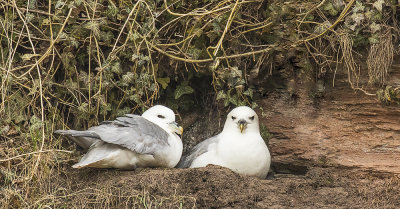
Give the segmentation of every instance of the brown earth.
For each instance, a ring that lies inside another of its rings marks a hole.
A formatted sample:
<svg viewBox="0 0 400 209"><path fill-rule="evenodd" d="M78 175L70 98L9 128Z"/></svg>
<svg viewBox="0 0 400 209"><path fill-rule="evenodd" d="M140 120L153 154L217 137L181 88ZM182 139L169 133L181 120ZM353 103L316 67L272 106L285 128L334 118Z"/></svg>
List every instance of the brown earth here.
<svg viewBox="0 0 400 209"><path fill-rule="evenodd" d="M277 90L258 100L258 104L264 109L259 112L262 124L266 125L274 136L269 142L273 161L271 171L266 180L239 175L227 169L215 166L197 169L146 169L139 171L126 171L93 169L73 170L66 162L60 163L57 172L51 172L47 182L37 188L46 188L47 196L40 197L33 207L102 208L319 208L398 208L400 204L400 108L396 106L384 106L372 96L368 96L361 92L350 89L345 76L338 76L334 89L329 79L325 84L325 89L311 96L309 84L298 83L297 91L289 93L285 90ZM223 125L225 112L212 112L208 114L195 113L182 117L186 130L184 139L185 147L189 148L199 141L217 133ZM391 78L399 80L395 73Z"/></svg>
<svg viewBox="0 0 400 209"><path fill-rule="evenodd" d="M65 169L62 173L65 179L57 178L48 185L53 189L47 199L43 198L39 205L49 205L54 204L53 198L57 197L58 202L57 206L65 205L70 208L154 208L294 208L396 208L400 203L400 178L388 174L371 172L345 167L310 167L305 175L281 174L276 174L264 180L239 175L225 168L214 166L198 169L147 169L140 171L97 170L93 169L78 170Z"/></svg>
<svg viewBox="0 0 400 209"><path fill-rule="evenodd" d="M333 84L328 84L323 98L319 98L315 100L308 99L304 92L299 92L299 98L295 101L284 94L273 94L271 99L262 100L262 105L266 110L266 116L263 121L275 136L270 142L270 147L273 152L275 161L284 161L297 158L311 160L318 163L339 165L400 174L400 106L385 106L378 102L375 96L367 96L362 91L354 92L342 78L342 82L337 82L335 88L329 87ZM400 72L397 78L395 73L392 78L400 81Z"/></svg>

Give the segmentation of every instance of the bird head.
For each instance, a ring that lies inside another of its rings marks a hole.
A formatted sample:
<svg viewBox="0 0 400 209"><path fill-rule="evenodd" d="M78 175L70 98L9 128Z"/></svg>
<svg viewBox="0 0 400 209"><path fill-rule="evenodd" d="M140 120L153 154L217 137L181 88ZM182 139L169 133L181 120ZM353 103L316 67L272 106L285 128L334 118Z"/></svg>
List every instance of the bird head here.
<svg viewBox="0 0 400 209"><path fill-rule="evenodd" d="M143 112L142 117L143 117L149 120L158 124L160 123L165 124L175 122L175 115L173 111L169 108L162 105L156 105Z"/></svg>
<svg viewBox="0 0 400 209"><path fill-rule="evenodd" d="M235 108L228 114L227 119L225 123L224 130L229 129L230 131L234 130L238 131L243 134L247 132L248 130L252 130L259 131L259 126L258 117L255 111L252 109L246 106L240 106Z"/></svg>
<svg viewBox="0 0 400 209"><path fill-rule="evenodd" d="M176 123L175 120L175 115L173 111L169 108L161 105L156 105L146 110L141 116L154 123L165 129L169 129L170 131L179 135L182 135L183 131L183 128Z"/></svg>

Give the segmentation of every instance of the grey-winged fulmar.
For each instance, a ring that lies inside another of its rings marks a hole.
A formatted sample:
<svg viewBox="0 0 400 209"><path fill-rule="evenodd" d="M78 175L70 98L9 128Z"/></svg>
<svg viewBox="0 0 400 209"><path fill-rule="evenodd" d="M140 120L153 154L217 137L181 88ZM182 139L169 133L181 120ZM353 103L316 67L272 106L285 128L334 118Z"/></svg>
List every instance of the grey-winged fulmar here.
<svg viewBox="0 0 400 209"><path fill-rule="evenodd" d="M179 135L182 134L183 129L176 124L175 119L175 114L171 109L161 105L157 105L150 108L141 115L127 114L112 121L103 121L97 126L92 127L85 131L69 130L56 130L54 133L65 135L74 141L83 148L88 150L79 162L73 165L74 168L83 168L87 167L104 168L134 169L140 167L175 167L181 158L183 147L181 139Z"/></svg>
<svg viewBox="0 0 400 209"><path fill-rule="evenodd" d="M228 115L222 132L217 135L207 139L198 144L191 150L189 154L183 157L177 167L183 168L188 167L192 168L199 167L203 167L209 164L212 164L226 167L238 173L263 178L267 176L271 162L271 157L268 148L260 134L259 125L259 118L254 110L246 106L239 106L241 107L234 108Z"/></svg>

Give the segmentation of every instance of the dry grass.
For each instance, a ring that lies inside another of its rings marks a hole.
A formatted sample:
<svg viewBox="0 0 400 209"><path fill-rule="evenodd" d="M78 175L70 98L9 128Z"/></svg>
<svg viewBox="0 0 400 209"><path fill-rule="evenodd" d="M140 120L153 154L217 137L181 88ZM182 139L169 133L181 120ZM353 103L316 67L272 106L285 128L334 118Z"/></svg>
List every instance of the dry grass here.
<svg viewBox="0 0 400 209"><path fill-rule="evenodd" d="M228 102L239 104L239 98L248 103L249 97L244 94L250 69L254 67L262 69L262 60L275 50L285 52L288 48L306 43L318 64L326 66L338 62L331 54L338 45L328 38L334 46L327 51L323 47L327 40L321 41L344 17L354 2L350 2L333 24L316 35L299 26L312 23L305 21L306 16L315 12L321 15L320 4L310 2L291 4L281 2L225 0L198 5L189 1L140 1L51 1L46 2L34 1L0 0L0 97L0 203L3 208L71 207L70 196L81 201L75 206L106 207L148 207L166 203L181 208L183 197L173 196L167 200L152 196L148 191L133 193L123 191L115 195L116 187L90 188L72 191L69 184L55 186L63 177L64 167L78 157L73 145L52 135L54 130L64 128L84 129L97 123L130 112L139 112L162 98L177 110L183 102L174 98L174 91L183 81L190 82L191 77L205 75L212 76L212 90L223 90L236 95L236 100L227 97ZM390 49L392 44L371 46L371 75L380 80L385 80L387 67L393 58ZM357 84L359 69L352 56L353 52L352 40L348 34L340 37L344 63L349 71L349 83ZM242 75L232 79L227 79L235 69ZM293 28L298 24L298 32ZM286 24L292 20L296 23Z"/></svg>
<svg viewBox="0 0 400 209"><path fill-rule="evenodd" d="M27 2L12 0L0 0L0 80L1 84L0 125L0 202L3 208L16 208L59 207L68 206L68 197L73 196L82 197L82 204L88 201L94 207L111 207L126 200L128 205L138 204L146 207L152 204L158 204L162 201L145 192L141 194L122 193L118 196L105 189L86 189L79 192L69 194L69 187L56 187L50 183L64 177L60 173L63 167L79 155L70 151L75 149L73 145L52 135L54 130L65 128L83 129L102 121L129 112L139 112L152 104L162 96L169 99L168 90L174 92L174 88L194 73L201 70L215 76L215 80L222 80L218 75L210 72L207 64L217 60L222 60L215 70L226 71L226 65L236 65L243 60L249 60L260 54L268 53L273 47L267 45L257 46L251 35L271 26L271 21L260 14L257 9L262 6L263 1L235 1L227 0L202 5L197 8L190 3L182 5L178 2L165 1L157 3L150 1L53 1L43 2L32 0ZM244 39L247 45L230 46L227 42ZM179 206L179 200L175 197L171 200ZM170 103L180 105L181 100Z"/></svg>
<svg viewBox="0 0 400 209"><path fill-rule="evenodd" d="M385 84L386 79L388 75L388 71L391 66L393 62L394 52L395 52L392 37L392 31L389 27L380 35L378 43L371 44L367 60L368 72L369 78L369 82L373 84L378 83L381 85Z"/></svg>

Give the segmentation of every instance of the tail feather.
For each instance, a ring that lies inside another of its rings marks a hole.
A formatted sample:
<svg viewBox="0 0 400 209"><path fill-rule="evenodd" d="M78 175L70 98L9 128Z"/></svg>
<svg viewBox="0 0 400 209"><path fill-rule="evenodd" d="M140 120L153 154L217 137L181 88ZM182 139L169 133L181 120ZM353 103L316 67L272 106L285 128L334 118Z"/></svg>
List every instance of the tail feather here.
<svg viewBox="0 0 400 209"><path fill-rule="evenodd" d="M64 135L70 135L76 137L85 137L100 138L98 134L96 132L92 131L85 131L69 130L57 130L53 133Z"/></svg>
<svg viewBox="0 0 400 209"><path fill-rule="evenodd" d="M81 162L81 161L71 166L74 168L79 169L88 167L101 168L107 168L107 167L103 165L103 161L105 160L98 160L100 161L90 162L85 162L87 161Z"/></svg>
<svg viewBox="0 0 400 209"><path fill-rule="evenodd" d="M120 151L116 145L108 145L103 142L99 142L94 144L93 145L90 149L80 160L80 161L72 166L74 168L97 167L95 168L108 168L108 162L113 155L115 155L115 151L116 152Z"/></svg>
<svg viewBox="0 0 400 209"><path fill-rule="evenodd" d="M73 141L86 151L89 149L92 144L98 141L100 137L94 132L92 131L86 131L68 130L58 130L54 131L54 133L62 135L64 135L69 139Z"/></svg>

